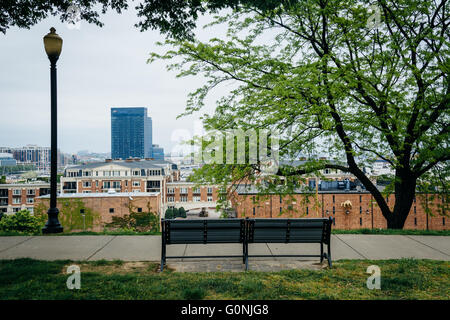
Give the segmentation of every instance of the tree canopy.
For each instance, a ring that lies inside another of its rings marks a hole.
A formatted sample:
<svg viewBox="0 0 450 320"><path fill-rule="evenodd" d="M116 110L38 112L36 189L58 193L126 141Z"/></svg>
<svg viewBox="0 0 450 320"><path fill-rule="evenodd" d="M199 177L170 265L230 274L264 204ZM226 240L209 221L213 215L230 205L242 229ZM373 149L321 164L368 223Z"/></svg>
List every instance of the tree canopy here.
<svg viewBox="0 0 450 320"><path fill-rule="evenodd" d="M206 1L198 0L145 0L134 3L139 20L135 25L142 31L150 29L158 29L172 37L179 38L193 37L192 31L195 27L199 15L209 12L214 12L223 8L237 8L241 5L252 6L264 11L274 9L283 3L287 5L297 2L293 0L210 0ZM4 33L12 26L23 28L28 28L49 16L59 16L62 21L67 21L70 14L69 7L74 6L80 10L80 19L103 27L100 16L109 10L113 10L119 13L130 8L131 0L49 0L45 1L39 0L1 0L0 5L0 31Z"/></svg>
<svg viewBox="0 0 450 320"><path fill-rule="evenodd" d="M208 43L195 40L167 40L164 45L173 48L163 54L152 53L150 62L156 59L170 60L168 68L181 70L178 76L203 76L207 83L189 96L185 115L201 110L209 92L226 83L234 84L228 95L217 101L214 114L203 116L206 129L224 131L232 129L255 130L266 129L280 132L280 158L293 159L300 154L309 155L309 160L302 166L280 168L276 176L288 177L288 185L295 185L303 174L326 168L336 169L353 174L372 194L391 228L402 228L410 210L418 182L427 177L439 177L447 185L448 162L450 158L449 146L450 86L449 78L450 62L449 56L450 22L448 1L401 0L397 1L339 0L305 0L300 3L263 11L255 7L242 7L225 16L217 17L213 24L228 24L227 39L212 38ZM230 165L208 164L197 172L199 177L228 182L256 176L260 171L260 166L250 164ZM363 169L372 165L376 159L384 159L396 173L388 190L395 192L395 206L389 207L382 193ZM317 161L314 156L326 154L333 161ZM441 173L430 175L432 169Z"/></svg>

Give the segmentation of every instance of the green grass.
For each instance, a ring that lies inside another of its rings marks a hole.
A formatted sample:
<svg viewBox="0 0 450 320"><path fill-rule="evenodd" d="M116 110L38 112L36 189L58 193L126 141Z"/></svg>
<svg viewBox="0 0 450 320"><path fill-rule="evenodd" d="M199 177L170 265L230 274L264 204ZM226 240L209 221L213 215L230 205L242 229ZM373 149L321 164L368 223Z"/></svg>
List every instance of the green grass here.
<svg viewBox="0 0 450 320"><path fill-rule="evenodd" d="M419 260L409 259L372 261L364 260L347 260L337 261L332 269L312 270L289 270L277 272L221 272L199 273L179 273L168 270L162 273L157 272L159 264L148 262L97 261L89 262L51 261L41 261L29 259L0 260L0 299L7 299L228 299L450 299L450 262L446 261ZM66 286L67 277L66 267L75 263L81 267L81 290L69 290ZM381 268L381 290L369 290L366 286L367 277L366 268L373 263Z"/></svg>
<svg viewBox="0 0 450 320"><path fill-rule="evenodd" d="M361 229L345 230L336 229L332 229L332 234L371 234L392 235L423 235L446 236L450 236L450 230L416 230L394 229L372 229L365 228Z"/></svg>

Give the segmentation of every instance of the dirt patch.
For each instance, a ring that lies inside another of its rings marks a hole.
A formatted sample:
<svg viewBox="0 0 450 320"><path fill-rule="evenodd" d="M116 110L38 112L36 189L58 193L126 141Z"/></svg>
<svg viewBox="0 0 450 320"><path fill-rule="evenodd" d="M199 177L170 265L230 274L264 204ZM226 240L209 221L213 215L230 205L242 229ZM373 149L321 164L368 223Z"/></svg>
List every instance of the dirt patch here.
<svg viewBox="0 0 450 320"><path fill-rule="evenodd" d="M111 262L98 264L97 262L92 263L86 262L76 264L74 263L70 265L75 265L79 266L81 272L92 272L106 274L117 274L138 273L147 274L152 273L156 273L159 269L159 264L152 262L123 262L119 263ZM62 271L63 274L66 274L68 265L65 265Z"/></svg>

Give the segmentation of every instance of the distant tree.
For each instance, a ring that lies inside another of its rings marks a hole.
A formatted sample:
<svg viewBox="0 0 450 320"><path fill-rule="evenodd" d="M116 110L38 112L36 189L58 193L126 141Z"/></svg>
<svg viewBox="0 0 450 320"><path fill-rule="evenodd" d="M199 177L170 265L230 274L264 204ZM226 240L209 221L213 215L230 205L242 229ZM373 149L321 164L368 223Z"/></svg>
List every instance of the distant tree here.
<svg viewBox="0 0 450 320"><path fill-rule="evenodd" d="M178 217L185 218L187 217L186 213L186 209L185 211L184 207L180 207L178 210Z"/></svg>
<svg viewBox="0 0 450 320"><path fill-rule="evenodd" d="M0 184L6 184L6 176L1 176L0 180Z"/></svg>
<svg viewBox="0 0 450 320"><path fill-rule="evenodd" d="M168 208L167 210L166 208L165 217L163 218L168 219L173 219L174 217L174 212L172 208Z"/></svg>
<svg viewBox="0 0 450 320"><path fill-rule="evenodd" d="M448 1L414 0L385 1L353 0L303 0L296 5L263 11L253 7L245 8L217 18L214 24L228 24L228 33L223 39L213 38L209 42L169 40L164 44L171 48L164 54L153 53L152 59L168 59L172 62L167 68L180 70L179 76L204 76L206 84L189 95L185 116L203 108L208 93L220 86L232 85L229 94L218 101L215 113L203 115L206 130L267 130L280 132L280 158L295 159L299 152L310 155L328 154L332 161L309 158L303 166L280 167L279 171L264 181L269 191L294 190L303 175L327 168L353 174L372 195L386 220L388 228L402 228L410 211L417 187L427 176L443 183L439 190L448 190L450 150L450 55L450 18ZM227 184L257 178L261 172L261 163L247 164L207 164L195 172L197 181ZM395 173L389 186L382 193L371 180L364 168L372 166L377 157L387 161ZM388 204L385 197L390 193L395 193L395 203ZM445 207L450 201L442 201ZM441 196L448 198L448 192ZM429 176L434 171L440 172Z"/></svg>

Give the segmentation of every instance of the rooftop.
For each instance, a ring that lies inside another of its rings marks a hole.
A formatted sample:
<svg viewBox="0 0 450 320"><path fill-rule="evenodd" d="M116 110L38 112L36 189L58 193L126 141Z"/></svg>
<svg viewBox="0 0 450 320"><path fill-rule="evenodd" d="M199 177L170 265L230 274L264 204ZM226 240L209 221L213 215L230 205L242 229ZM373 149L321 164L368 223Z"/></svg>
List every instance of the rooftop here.
<svg viewBox="0 0 450 320"><path fill-rule="evenodd" d="M57 198L97 198L118 197L143 197L156 196L161 193L159 192L120 192L110 193L104 192L106 193L70 193L58 194ZM39 196L38 198L50 198L50 195Z"/></svg>

